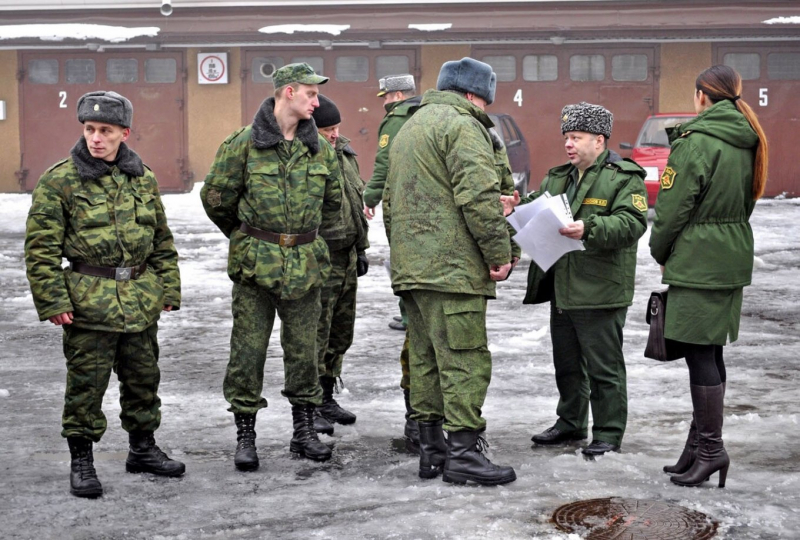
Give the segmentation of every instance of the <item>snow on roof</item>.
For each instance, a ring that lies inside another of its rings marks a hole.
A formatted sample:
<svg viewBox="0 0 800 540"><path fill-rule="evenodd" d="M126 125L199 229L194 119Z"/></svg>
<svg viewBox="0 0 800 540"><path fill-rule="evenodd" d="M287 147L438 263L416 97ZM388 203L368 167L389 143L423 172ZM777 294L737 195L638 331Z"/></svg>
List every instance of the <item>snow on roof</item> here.
<svg viewBox="0 0 800 540"><path fill-rule="evenodd" d="M800 16L791 16L789 17L779 17L766 20L761 22L765 24L800 24Z"/></svg>
<svg viewBox="0 0 800 540"><path fill-rule="evenodd" d="M452 23L444 23L418 24L412 23L408 25L408 29L416 29L422 31L440 31L449 29L452 27Z"/></svg>
<svg viewBox="0 0 800 540"><path fill-rule="evenodd" d="M126 41L141 36L155 37L161 30L157 27L146 27L130 28L115 26L88 24L26 24L22 25L14 25L0 26L0 39L38 38L45 41L62 41L67 38L78 39L97 39L115 43Z"/></svg>
<svg viewBox="0 0 800 540"><path fill-rule="evenodd" d="M293 34L295 32L310 32L327 33L333 35L338 35L342 32L349 29L351 25L336 25L314 24L288 24L284 25L276 25L264 27L259 29L259 32L268 34L281 33Z"/></svg>

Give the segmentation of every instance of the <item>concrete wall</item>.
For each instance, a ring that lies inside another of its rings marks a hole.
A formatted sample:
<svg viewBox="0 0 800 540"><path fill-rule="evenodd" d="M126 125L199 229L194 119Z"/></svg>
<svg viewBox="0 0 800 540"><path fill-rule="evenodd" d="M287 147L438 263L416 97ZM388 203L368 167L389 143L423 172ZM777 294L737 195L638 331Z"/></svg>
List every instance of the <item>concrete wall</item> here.
<svg viewBox="0 0 800 540"><path fill-rule="evenodd" d="M417 87L418 93L422 94L429 89L435 89L438 76L441 67L444 62L452 60L458 60L471 54L471 45L423 45L421 48L421 77Z"/></svg>
<svg viewBox="0 0 800 540"><path fill-rule="evenodd" d="M241 49L237 48L225 49L221 47L211 49L188 49L187 54L188 80L187 88L188 142L189 169L194 173L194 181L203 181L209 170L219 146L232 132L241 127L242 105ZM209 85L200 85L197 80L197 54L205 52L228 52L229 84Z"/></svg>
<svg viewBox="0 0 800 540"><path fill-rule="evenodd" d="M18 55L16 51L0 51L0 99L6 102L6 120L0 121L0 193L20 192L20 187L14 172L19 169L21 164L20 147L19 112L19 101L18 82L16 76L18 68Z"/></svg>
<svg viewBox="0 0 800 540"><path fill-rule="evenodd" d="M694 112L693 99L694 83L698 74L712 65L712 43L678 43L674 44L661 44L659 95L659 112Z"/></svg>

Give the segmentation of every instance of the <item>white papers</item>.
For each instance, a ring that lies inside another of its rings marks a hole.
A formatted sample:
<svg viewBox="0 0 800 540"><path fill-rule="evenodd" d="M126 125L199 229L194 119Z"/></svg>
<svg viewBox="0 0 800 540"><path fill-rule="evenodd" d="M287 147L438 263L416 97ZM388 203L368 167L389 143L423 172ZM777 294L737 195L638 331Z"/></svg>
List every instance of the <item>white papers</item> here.
<svg viewBox="0 0 800 540"><path fill-rule="evenodd" d="M533 260L542 270L546 271L562 256L570 251L585 250L582 241L569 238L561 235L558 231L573 221L568 202L564 194L554 197L546 192L531 203L519 206L506 219L514 228L518 232L512 238Z"/></svg>

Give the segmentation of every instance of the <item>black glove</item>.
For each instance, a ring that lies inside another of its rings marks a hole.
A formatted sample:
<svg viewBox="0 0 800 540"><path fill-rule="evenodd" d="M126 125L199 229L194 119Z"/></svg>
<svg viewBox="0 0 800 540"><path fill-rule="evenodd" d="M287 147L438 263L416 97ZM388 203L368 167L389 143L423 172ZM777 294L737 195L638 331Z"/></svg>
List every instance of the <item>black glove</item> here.
<svg viewBox="0 0 800 540"><path fill-rule="evenodd" d="M369 262L367 257L364 252L357 253L357 261L356 265L357 273L357 278L367 274L369 267Z"/></svg>

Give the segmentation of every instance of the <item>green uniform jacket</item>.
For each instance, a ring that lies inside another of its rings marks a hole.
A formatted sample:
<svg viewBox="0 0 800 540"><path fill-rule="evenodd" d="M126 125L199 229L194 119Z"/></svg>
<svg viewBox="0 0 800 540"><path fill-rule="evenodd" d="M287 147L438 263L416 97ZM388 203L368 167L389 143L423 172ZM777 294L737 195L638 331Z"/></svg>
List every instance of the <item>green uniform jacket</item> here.
<svg viewBox="0 0 800 540"><path fill-rule="evenodd" d="M382 199L388 174L390 149L396 135L409 118L418 110L422 96L415 96L404 100L395 102L384 105L387 112L380 125L378 133L379 139L373 174L364 191L364 200L367 207L374 208Z"/></svg>
<svg viewBox="0 0 800 540"><path fill-rule="evenodd" d="M607 150L598 157L596 163L586 170L579 184L571 208L574 220L584 220L585 230L583 238L586 251L572 251L561 257L546 274L535 264L531 264L528 276L528 289L523 303L535 304L555 299L556 307L563 309L600 309L630 306L633 298L636 262L637 240L646 232L647 220L646 189L644 183L645 171L635 163ZM523 199L522 203L531 201L547 191L552 195L565 193L569 174L577 174L577 169L568 163L550 170L538 191Z"/></svg>
<svg viewBox="0 0 800 540"><path fill-rule="evenodd" d="M515 190L515 185L506 148L504 144L500 139L495 128L490 128L489 132L493 143L495 167L499 178L501 194L505 195L512 196ZM521 249L518 243L511 241L512 257L520 258L521 254ZM507 230L512 237L517 231L507 222Z"/></svg>
<svg viewBox="0 0 800 540"><path fill-rule="evenodd" d="M321 230L320 233L328 244L329 249L334 250L346 249L355 246L357 252L363 252L369 247L368 236L368 226L366 218L363 212L363 197L364 183L360 176L359 166L356 159L357 155L349 144L351 140L341 135L336 141L335 147L340 169L342 173L344 190L339 220L334 223L328 228Z"/></svg>
<svg viewBox="0 0 800 540"><path fill-rule="evenodd" d="M290 153L273 113L274 98L268 98L262 104L252 124L237 131L221 144L201 192L202 203L208 216L230 240L228 275L233 281L262 287L281 298L290 300L300 298L313 288L322 286L331 270L327 245L321 235L309 243L288 247L251 237L238 230L241 223L275 233L298 234L332 226L340 217L342 194L341 174L334 149L317 131L313 119L299 122Z"/></svg>
<svg viewBox="0 0 800 540"><path fill-rule="evenodd" d="M759 139L746 118L726 99L715 104L690 121L676 127L670 134L672 148L657 200L657 215L652 228L650 243L651 255L664 267L663 283L689 288L710 289L734 289L749 285L752 277L754 244L749 218L754 208L752 190L754 158Z"/></svg>
<svg viewBox="0 0 800 540"><path fill-rule="evenodd" d="M390 155L390 169L385 197L391 208L391 263L392 283L395 293L413 289L421 289L495 297L495 282L489 279L489 265L503 265L511 261L511 247L500 200L500 183L495 167L494 154L488 129L494 125L485 113L457 94L430 90L424 95L420 109L405 125L394 142Z"/></svg>
<svg viewBox="0 0 800 540"><path fill-rule="evenodd" d="M181 297L178 258L160 197L156 179L152 171L143 165L138 155L122 143L119 150L117 164L110 167L90 154L82 137L72 151L72 157L58 163L46 171L35 188L28 217L25 250L27 274L40 321L65 312L73 312L73 326L86 329L130 333L142 332L157 321L165 304L179 310ZM106 267L129 267L147 263L149 269L137 279L123 281L80 274L62 266L63 257L71 261Z"/></svg>

